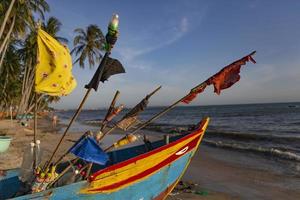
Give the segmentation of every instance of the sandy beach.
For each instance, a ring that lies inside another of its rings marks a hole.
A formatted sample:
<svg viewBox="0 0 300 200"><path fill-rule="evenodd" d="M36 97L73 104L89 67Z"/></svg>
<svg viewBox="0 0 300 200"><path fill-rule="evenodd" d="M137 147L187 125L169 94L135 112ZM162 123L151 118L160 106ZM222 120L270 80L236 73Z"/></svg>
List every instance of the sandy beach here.
<svg viewBox="0 0 300 200"><path fill-rule="evenodd" d="M245 158L238 153L228 150L220 150L203 144L195 155L181 182L167 199L181 200L186 199L194 200L199 199L217 200L232 199L300 199L299 181L299 177L289 177L279 172L270 171L266 169L259 169L250 164L251 160L257 160L253 157ZM0 123L0 130L2 134L11 135L13 139L8 151L1 155L0 165L0 169L3 170L20 167L22 160L22 156L25 146L29 144L32 139L33 133L33 129L22 127L17 121L3 120ZM37 138L41 140L41 146L44 151L43 158L45 159L49 157L60 138L61 134L57 132L58 130L51 127L51 121L47 118L40 118ZM75 133L73 132L68 134L56 157L57 158L65 152L72 145L74 140L78 139L82 133ZM235 159L227 159L229 156ZM64 129L60 125L58 128ZM246 159L249 164L245 163Z"/></svg>

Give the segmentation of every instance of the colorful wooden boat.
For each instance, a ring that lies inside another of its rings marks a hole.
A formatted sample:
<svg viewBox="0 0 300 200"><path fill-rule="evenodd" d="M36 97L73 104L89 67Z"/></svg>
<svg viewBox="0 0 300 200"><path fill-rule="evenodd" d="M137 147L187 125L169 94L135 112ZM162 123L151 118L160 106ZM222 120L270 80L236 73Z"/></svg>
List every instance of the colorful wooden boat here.
<svg viewBox="0 0 300 200"><path fill-rule="evenodd" d="M88 199L107 200L111 199L120 200L132 200L165 199L173 189L181 178L188 166L200 143L209 122L209 118L204 118L199 124L196 129L189 133L177 135L170 138L167 145L164 140L156 141L151 144L152 150L142 145L115 151L109 153L110 161L106 166L94 166L93 172L88 181L82 181L68 185L50 189L43 192L16 197L14 199L24 200L33 199L55 199L59 200L82 199ZM20 184L18 177L18 170L9 170L4 177L0 177L0 199L13 198L15 193L19 190Z"/></svg>

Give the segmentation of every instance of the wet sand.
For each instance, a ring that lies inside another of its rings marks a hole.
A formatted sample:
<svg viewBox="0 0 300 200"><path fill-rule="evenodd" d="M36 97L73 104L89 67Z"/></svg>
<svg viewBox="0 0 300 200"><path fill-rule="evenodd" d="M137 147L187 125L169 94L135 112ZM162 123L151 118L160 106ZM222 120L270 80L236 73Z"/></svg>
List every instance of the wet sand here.
<svg viewBox="0 0 300 200"><path fill-rule="evenodd" d="M219 199L221 200L228 199L300 199L300 176L289 176L279 171L270 170L266 167L254 167L260 163L264 166L264 159L257 161L257 157L246 157L242 154L226 150L211 147L201 144L199 150L195 155L182 180L183 180L185 185L192 185L191 187L185 188L180 185L169 195L168 200L177 199L175 200L188 199L192 200L201 199L214 200ZM13 137L13 141L7 152L2 153L0 161L0 170L15 168L20 167L22 160L22 156L25 146L29 144L33 137L33 130L30 128L22 127L16 120L12 123L8 120L0 120L0 133L9 135ZM53 128L49 119L45 118L38 119L39 126L37 138L41 141L41 146L44 150L43 158L46 159L51 155L61 136L57 129ZM68 134L57 154L55 159L59 157L72 145L74 141L80 137L83 133L75 133L73 132ZM117 134L113 134L103 142L110 143L121 136ZM71 155L65 159L70 159Z"/></svg>
<svg viewBox="0 0 300 200"><path fill-rule="evenodd" d="M187 170L183 180L191 181L198 184L202 189L206 189L208 193L212 192L221 192L229 195L229 199L289 199L291 200L300 199L300 176L288 175L288 173L281 171L273 171L275 170L266 164L273 164L265 158L252 155L247 156L247 154L236 152L230 150L218 149L204 145L202 145L194 157L192 162ZM254 165L262 164L264 167Z"/></svg>

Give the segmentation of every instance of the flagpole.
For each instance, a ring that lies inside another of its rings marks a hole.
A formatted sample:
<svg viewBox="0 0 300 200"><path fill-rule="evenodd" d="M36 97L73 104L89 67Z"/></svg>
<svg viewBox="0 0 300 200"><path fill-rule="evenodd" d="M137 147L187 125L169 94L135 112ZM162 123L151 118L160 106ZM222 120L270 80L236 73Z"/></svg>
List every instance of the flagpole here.
<svg viewBox="0 0 300 200"><path fill-rule="evenodd" d="M35 91L34 93L34 134L33 138L34 142L34 150L33 148L34 152L33 167L34 171L36 169L37 161L37 145L36 140L37 136L36 138L37 132L37 95Z"/></svg>
<svg viewBox="0 0 300 200"><path fill-rule="evenodd" d="M78 108L64 132L60 140L52 154L49 160L45 164L44 168L42 169L46 170L50 165L56 153L68 131L71 126L81 111L83 106L87 99L89 95L92 88L94 88L96 92L101 78L101 76L103 73L104 66L109 55L117 39L118 31L118 17L117 15L113 15L113 17L108 27L108 32L106 35L106 52L99 65L94 75L88 85L84 87L88 89ZM96 84L94 85L91 84Z"/></svg>
<svg viewBox="0 0 300 200"><path fill-rule="evenodd" d="M116 129L118 124L122 122L124 119L121 119L121 120L117 122L115 126L114 126L109 130L103 134L104 135L100 138L99 142L108 134L115 130ZM162 86L160 86L157 88L156 89L146 96L146 97L150 98L152 96L158 91L160 90Z"/></svg>
<svg viewBox="0 0 300 200"><path fill-rule="evenodd" d="M37 163L37 141L36 143L37 139L37 103L38 99L37 98L37 94L35 90L34 93L34 97L33 95L34 101L34 130L33 143L34 141L33 156L34 156L33 163L33 170L35 170L37 166L36 167ZM39 19L35 27L35 29L38 33L38 31L41 26L41 20ZM34 77L36 78L36 73ZM35 67L36 69L36 66Z"/></svg>

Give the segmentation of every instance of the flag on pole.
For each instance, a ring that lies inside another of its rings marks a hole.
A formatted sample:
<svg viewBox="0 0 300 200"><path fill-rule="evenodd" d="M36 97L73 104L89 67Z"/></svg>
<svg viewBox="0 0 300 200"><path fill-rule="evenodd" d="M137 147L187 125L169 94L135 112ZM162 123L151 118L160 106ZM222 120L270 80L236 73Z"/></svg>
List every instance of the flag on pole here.
<svg viewBox="0 0 300 200"><path fill-rule="evenodd" d="M85 87L87 89L92 88L96 91L97 91L99 84L100 81L104 83L110 76L121 73L125 73L125 70L122 64L116 59L114 59L107 56L109 55L105 55L102 59L103 59L100 64L100 65L97 70L92 79ZM102 62L104 62L103 65L102 64L101 66Z"/></svg>
<svg viewBox="0 0 300 200"><path fill-rule="evenodd" d="M230 87L234 84L240 80L240 70L241 66L246 64L246 63L250 61L255 64L256 62L252 57L253 54L255 54L255 51L250 54L242 58L243 59L238 60L231 64L225 67L219 72L213 76L211 77L206 81L207 85L213 84L214 86L214 92L220 95L221 91L221 90L226 89Z"/></svg>
<svg viewBox="0 0 300 200"><path fill-rule="evenodd" d="M188 95L182 100L182 102L188 104L196 98L198 94L204 91L207 85L208 84L204 83L202 84L201 84L198 86L192 89Z"/></svg>
<svg viewBox="0 0 300 200"><path fill-rule="evenodd" d="M43 93L52 96L62 96L67 95L72 92L76 85L76 81L72 74L72 59L68 48L60 43L43 30L39 28L37 37L38 47L38 51L35 81L35 91L38 93Z"/></svg>
<svg viewBox="0 0 300 200"><path fill-rule="evenodd" d="M246 63L250 61L255 64L256 62L253 58L252 56L257 52L255 51L250 54L226 66L221 70L217 73L208 79L191 90L189 94L184 97L181 101L182 102L188 104L194 99L198 96L197 95L205 90L206 86L213 84L214 86L214 92L220 95L221 91L221 90L226 89L230 87L234 84L240 80L240 74L239 76L241 66L245 65Z"/></svg>
<svg viewBox="0 0 300 200"><path fill-rule="evenodd" d="M77 142L71 147L70 152L74 154L76 156L88 162L96 163L104 166L109 159L108 155L101 149L94 138L90 136L85 135L81 137L78 142Z"/></svg>

